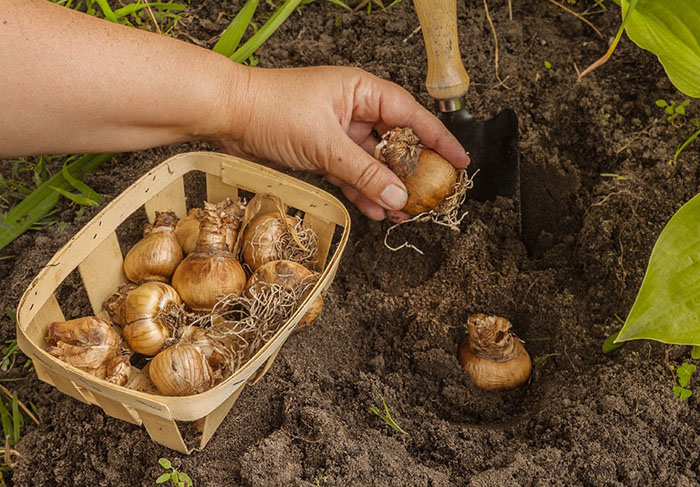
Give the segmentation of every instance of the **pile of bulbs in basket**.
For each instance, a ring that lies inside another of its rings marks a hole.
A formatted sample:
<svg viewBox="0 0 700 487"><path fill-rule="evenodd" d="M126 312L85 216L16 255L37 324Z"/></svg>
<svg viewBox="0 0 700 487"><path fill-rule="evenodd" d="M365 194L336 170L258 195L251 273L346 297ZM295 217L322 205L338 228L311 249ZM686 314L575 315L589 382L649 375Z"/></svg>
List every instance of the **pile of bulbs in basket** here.
<svg viewBox="0 0 700 487"><path fill-rule="evenodd" d="M272 195L258 194L246 204L240 199L227 199L216 205L205 203L204 208L192 209L186 218L179 221L172 212L156 213L154 222L146 226L143 238L129 250L124 260L124 273L131 282L120 287L103 305L112 322L93 316L51 323L46 338L49 353L86 372L119 385L127 385L131 371L131 356L136 353L150 358L148 372L151 380L162 395L183 396L204 392L228 377L254 355L284 325L317 282L319 276L308 268L315 262L318 245L317 235L298 218L286 215L281 201ZM323 299L319 296L298 323L297 330L311 325L321 311ZM263 207L277 209L270 213L260 212Z"/></svg>

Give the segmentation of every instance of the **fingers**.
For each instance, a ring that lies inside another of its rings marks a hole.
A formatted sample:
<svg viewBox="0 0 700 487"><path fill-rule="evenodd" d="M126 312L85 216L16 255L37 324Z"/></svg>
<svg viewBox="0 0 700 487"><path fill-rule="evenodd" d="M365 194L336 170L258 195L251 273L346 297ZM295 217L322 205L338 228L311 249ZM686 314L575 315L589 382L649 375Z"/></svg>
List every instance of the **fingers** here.
<svg viewBox="0 0 700 487"><path fill-rule="evenodd" d="M347 199L351 202L364 214L371 219L379 221L386 218L386 210L365 197L355 189L333 176L329 175L325 178L333 184L339 187Z"/></svg>
<svg viewBox="0 0 700 487"><path fill-rule="evenodd" d="M408 196L405 187L399 178L393 172L370 156L366 151L351 140L344 132L335 139L337 141L326 165L327 172L342 182L348 185L370 201L382 208L389 210L399 210L405 206Z"/></svg>
<svg viewBox="0 0 700 487"><path fill-rule="evenodd" d="M392 128L408 126L412 128L420 140L422 144L434 150L440 154L457 168L467 167L470 161L468 154L456 138L446 128L439 119L418 103L410 93L391 82L375 78L378 85L376 89L381 93L381 100L379 106L379 122L375 127L381 134Z"/></svg>

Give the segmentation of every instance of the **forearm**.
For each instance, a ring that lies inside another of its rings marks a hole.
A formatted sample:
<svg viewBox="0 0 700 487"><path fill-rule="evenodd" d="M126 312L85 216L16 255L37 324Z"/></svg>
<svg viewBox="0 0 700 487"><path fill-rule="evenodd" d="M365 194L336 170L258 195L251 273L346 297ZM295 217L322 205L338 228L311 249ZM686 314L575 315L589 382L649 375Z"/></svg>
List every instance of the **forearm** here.
<svg viewBox="0 0 700 487"><path fill-rule="evenodd" d="M42 0L3 0L0 6L0 157L41 153L127 151L197 139L217 140L224 130L230 134L230 117L237 110L230 94L245 91L248 83L248 69L210 51L166 37L100 20Z"/></svg>

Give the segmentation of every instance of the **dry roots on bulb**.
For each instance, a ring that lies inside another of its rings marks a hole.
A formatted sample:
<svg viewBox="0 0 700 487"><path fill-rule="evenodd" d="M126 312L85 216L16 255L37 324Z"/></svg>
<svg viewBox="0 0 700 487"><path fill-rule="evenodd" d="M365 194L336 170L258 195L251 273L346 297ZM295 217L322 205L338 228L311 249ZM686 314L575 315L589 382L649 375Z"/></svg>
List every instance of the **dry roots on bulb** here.
<svg viewBox="0 0 700 487"><path fill-rule="evenodd" d="M235 201L228 197L216 205L216 209L220 211L220 217L224 227L227 246L229 251L233 251L236 240L245 209L245 205L239 197ZM189 254L194 251L198 240L199 234L200 221L204 215L204 210L200 208L195 208L190 210L188 216L184 219L178 222L175 231L177 239L185 254Z"/></svg>
<svg viewBox="0 0 700 487"><path fill-rule="evenodd" d="M305 264L313 261L317 253L318 241L316 234L311 228L305 227L298 218L286 215L286 223L282 220L278 211L261 215L252 220L245 230L243 237L242 253L244 262L250 267L251 271L255 271L262 265L271 261L283 259Z"/></svg>
<svg viewBox="0 0 700 487"><path fill-rule="evenodd" d="M318 280L317 275L298 263L286 260L279 260L269 262L261 266L252 274L247 283L246 294L251 296L251 289L257 286L276 284L292 292L296 297L297 302L301 302L312 289ZM297 325L295 331L300 331L312 325L321 312L323 305L323 299L320 294L306 312Z"/></svg>
<svg viewBox="0 0 700 487"><path fill-rule="evenodd" d="M174 229L178 219L173 212L156 212L154 223L146 226L143 238L129 250L124 260L124 270L127 277L132 282L155 281L168 282L182 259L184 255L175 235Z"/></svg>
<svg viewBox="0 0 700 487"><path fill-rule="evenodd" d="M459 358L462 366L471 376L476 386L488 390L512 389L519 386L528 380L531 372L531 360L522 342L511 330L511 323L505 318L480 314L474 314L467 319L468 336L462 341L459 351Z"/></svg>
<svg viewBox="0 0 700 487"><path fill-rule="evenodd" d="M133 351L150 356L155 355L163 348L172 331L182 323L184 316L180 298L174 288L167 284L158 282L147 282L128 292L120 310L124 316L123 333L125 339Z"/></svg>
<svg viewBox="0 0 700 487"><path fill-rule="evenodd" d="M128 381L131 367L127 356L121 348L122 340L118 332L106 321L95 317L85 317L63 322L54 322L49 325L46 340L49 345L48 352L61 360L90 374L116 384L123 385Z"/></svg>
<svg viewBox="0 0 700 487"><path fill-rule="evenodd" d="M103 308L107 313L113 323L122 327L126 325L125 310L124 304L128 295L128 293L137 288L139 286L130 282L120 286L117 292L105 301L103 305Z"/></svg>
<svg viewBox="0 0 700 487"><path fill-rule="evenodd" d="M196 249L183 260L173 275L172 284L184 302L192 309L198 311L210 311L216 303L218 296L231 294L240 295L246 282L246 276L240 264L233 254L227 249L225 232L218 211L214 205L205 204L204 215L201 220L199 238Z"/></svg>
<svg viewBox="0 0 700 487"><path fill-rule="evenodd" d="M233 354L222 342L210 336L207 330L194 326L189 326L184 329L177 343L167 348L154 357L149 366L149 376L161 394L169 396L184 396L196 394L206 391L225 378L230 374Z"/></svg>
<svg viewBox="0 0 700 487"><path fill-rule="evenodd" d="M457 181L457 173L455 169L450 163L437 153L420 145L419 140L409 127L392 129L382 137L382 142L376 147L375 157L386 164L405 183L409 196L408 201L402 211L412 216L428 211L437 207L450 196L454 194Z"/></svg>

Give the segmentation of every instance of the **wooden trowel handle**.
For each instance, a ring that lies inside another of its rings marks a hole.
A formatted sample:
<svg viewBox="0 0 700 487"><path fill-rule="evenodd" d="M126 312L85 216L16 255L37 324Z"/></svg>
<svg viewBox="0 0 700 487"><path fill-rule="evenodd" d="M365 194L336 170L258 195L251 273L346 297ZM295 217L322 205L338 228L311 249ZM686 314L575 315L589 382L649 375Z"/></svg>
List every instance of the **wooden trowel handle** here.
<svg viewBox="0 0 700 487"><path fill-rule="evenodd" d="M467 92L469 84L469 77L463 65L459 49L457 26L456 0L414 0L414 4L420 23L425 43L428 61L428 67L426 83L427 90L432 97L438 100L446 100L460 98Z"/></svg>

